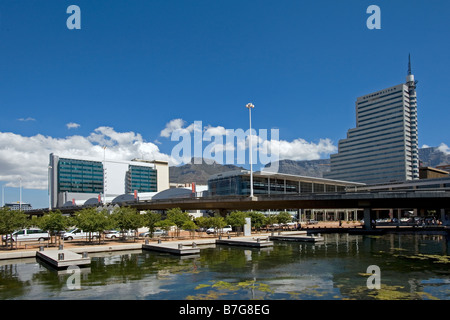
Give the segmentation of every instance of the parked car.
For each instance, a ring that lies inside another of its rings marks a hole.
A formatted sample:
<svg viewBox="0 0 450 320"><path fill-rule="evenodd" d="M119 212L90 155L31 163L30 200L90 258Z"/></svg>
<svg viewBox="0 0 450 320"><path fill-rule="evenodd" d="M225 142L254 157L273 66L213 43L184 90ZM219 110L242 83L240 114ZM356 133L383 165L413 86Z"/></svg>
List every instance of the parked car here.
<svg viewBox="0 0 450 320"><path fill-rule="evenodd" d="M64 236L63 236L65 240L84 239L89 239L89 233L92 238L97 238L99 237L99 233L98 232L94 232L88 233L90 232L84 232L83 230L76 228L64 233Z"/></svg>
<svg viewBox="0 0 450 320"><path fill-rule="evenodd" d="M153 237L167 236L167 231L158 229L153 232ZM150 231L146 231L148 232L141 233L140 232L139 237L150 237Z"/></svg>
<svg viewBox="0 0 450 320"><path fill-rule="evenodd" d="M111 239L120 238L121 236L120 232L116 230L109 230L104 232L105 238Z"/></svg>
<svg viewBox="0 0 450 320"><path fill-rule="evenodd" d="M307 224L318 224L318 221L313 219L309 219L307 222Z"/></svg>
<svg viewBox="0 0 450 320"><path fill-rule="evenodd" d="M3 236L3 240L6 241L17 241L30 241L35 241L46 240L50 238L50 236L48 232L41 230L37 228L31 228L27 229L24 229L18 230L12 233L12 238L10 237L11 235L9 235Z"/></svg>
<svg viewBox="0 0 450 320"><path fill-rule="evenodd" d="M232 231L232 227L229 225L219 229L212 228L208 228L206 231L207 234L212 234L216 232L217 231L219 233L228 233Z"/></svg>

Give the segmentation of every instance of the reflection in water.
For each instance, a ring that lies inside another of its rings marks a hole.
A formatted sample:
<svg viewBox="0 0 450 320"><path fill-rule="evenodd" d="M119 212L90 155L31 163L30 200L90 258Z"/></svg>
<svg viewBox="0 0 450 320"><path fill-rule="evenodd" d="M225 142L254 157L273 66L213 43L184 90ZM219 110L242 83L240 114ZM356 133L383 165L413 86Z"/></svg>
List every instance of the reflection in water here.
<svg viewBox="0 0 450 320"><path fill-rule="evenodd" d="M0 299L236 299L450 299L449 239L441 235L404 235L392 234L372 236L341 234L326 234L324 243L295 243L275 242L274 247L260 250L219 245L215 248L203 249L198 256L180 257L147 251L134 251L91 255L92 262L89 268L83 268L80 275L81 289L72 291L67 287L68 273L58 272L33 259L26 261L3 261L0 267ZM380 268L381 289L367 289L368 272L366 268L373 264Z"/></svg>

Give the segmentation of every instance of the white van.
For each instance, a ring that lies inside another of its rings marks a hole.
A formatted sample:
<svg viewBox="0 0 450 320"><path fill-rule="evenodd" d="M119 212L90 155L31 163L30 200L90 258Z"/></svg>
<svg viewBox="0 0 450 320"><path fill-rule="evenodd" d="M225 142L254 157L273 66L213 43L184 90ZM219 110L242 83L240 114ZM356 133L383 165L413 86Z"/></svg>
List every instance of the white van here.
<svg viewBox="0 0 450 320"><path fill-rule="evenodd" d="M18 230L12 233L12 241L35 241L46 240L50 238L50 236L48 232L41 230L37 228L30 228L28 229L24 229ZM3 236L3 240L6 241L10 241L10 235L6 235L6 236L7 237Z"/></svg>
<svg viewBox="0 0 450 320"><path fill-rule="evenodd" d="M219 233L227 233L227 234L232 231L232 229L231 225L228 225L223 228L216 229L214 228L210 228L206 230L207 235L208 234L212 234L216 232Z"/></svg>
<svg viewBox="0 0 450 320"><path fill-rule="evenodd" d="M84 232L83 230L76 228L64 233L64 240L83 239L89 239L89 232ZM97 240L99 236L98 232L91 232L91 238L97 238Z"/></svg>

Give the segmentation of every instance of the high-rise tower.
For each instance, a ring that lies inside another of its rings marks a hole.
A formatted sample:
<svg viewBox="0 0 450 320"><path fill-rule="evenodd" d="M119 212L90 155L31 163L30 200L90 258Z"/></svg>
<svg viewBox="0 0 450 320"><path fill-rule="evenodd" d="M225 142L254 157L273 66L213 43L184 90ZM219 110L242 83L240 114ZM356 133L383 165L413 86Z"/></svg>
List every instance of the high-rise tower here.
<svg viewBox="0 0 450 320"><path fill-rule="evenodd" d="M368 184L418 179L419 173L417 115L416 84L411 69L411 61L409 56L408 67L408 74L404 83L357 98L356 103L356 127L347 131L347 138L339 141L337 154L331 155L331 172L324 174L326 178L368 183Z"/></svg>

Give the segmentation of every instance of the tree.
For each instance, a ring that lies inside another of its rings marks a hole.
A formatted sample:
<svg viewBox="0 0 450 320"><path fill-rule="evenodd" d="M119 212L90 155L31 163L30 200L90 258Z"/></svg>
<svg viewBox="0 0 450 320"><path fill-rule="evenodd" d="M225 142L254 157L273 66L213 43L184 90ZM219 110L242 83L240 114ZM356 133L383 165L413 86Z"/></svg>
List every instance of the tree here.
<svg viewBox="0 0 450 320"><path fill-rule="evenodd" d="M257 229L257 230L266 225L266 220L265 215L260 212L257 212L254 211L246 213L248 214L248 215L251 219L251 223L253 228Z"/></svg>
<svg viewBox="0 0 450 320"><path fill-rule="evenodd" d="M149 228L150 237L152 238L153 236L153 234L158 222L161 220L161 215L158 213L152 211L148 211L144 214L143 219L143 225Z"/></svg>
<svg viewBox="0 0 450 320"><path fill-rule="evenodd" d="M187 230L190 232L191 238L193 238L194 233L195 235L195 230L197 227L197 225L191 220L187 220L189 221L184 221L186 222L182 225L182 229Z"/></svg>
<svg viewBox="0 0 450 320"><path fill-rule="evenodd" d="M278 222L277 215L271 215L271 214L265 217L265 225L271 226L276 223Z"/></svg>
<svg viewBox="0 0 450 320"><path fill-rule="evenodd" d="M164 219L156 223L156 226L161 228L163 230L168 234L168 233L174 224L171 220L167 219Z"/></svg>
<svg viewBox="0 0 450 320"><path fill-rule="evenodd" d="M195 224L200 228L202 228L204 230L212 226L211 223L211 219L209 217L205 217L201 216L194 219Z"/></svg>
<svg viewBox="0 0 450 320"><path fill-rule="evenodd" d="M94 231L99 233L99 243L101 239L101 235L105 230L109 228L111 224L106 212L106 210L98 211L94 208L86 208L79 211L76 215L74 219L76 226L84 231L89 233L89 242L92 238L91 235Z"/></svg>
<svg viewBox="0 0 450 320"><path fill-rule="evenodd" d="M216 216L214 217L210 217L210 223L211 227L212 227L217 230L217 229L221 229L226 226L226 222L224 218L220 216Z"/></svg>
<svg viewBox="0 0 450 320"><path fill-rule="evenodd" d="M4 208L0 208L0 235L8 235L11 240L11 248L13 248L12 233L17 230L27 227L29 223L27 216L23 211L11 210L8 208L2 207Z"/></svg>
<svg viewBox="0 0 450 320"><path fill-rule="evenodd" d="M136 230L144 225L144 219L142 215L135 209L128 207L120 207L114 209L110 217L113 227L118 229L124 234L128 230Z"/></svg>
<svg viewBox="0 0 450 320"><path fill-rule="evenodd" d="M247 217L247 213L240 211L233 211L227 216L225 220L227 224L231 225L233 227L238 228L241 230L245 224L246 223L245 218Z"/></svg>
<svg viewBox="0 0 450 320"><path fill-rule="evenodd" d="M288 212L284 211L282 212L280 212L277 216L278 223L283 224L285 224L292 221L292 217Z"/></svg>
<svg viewBox="0 0 450 320"><path fill-rule="evenodd" d="M50 243L53 243L52 238L54 236L62 231L65 231L69 226L69 222L68 217L62 215L61 210L57 210L54 212L50 212L39 218L37 223L40 229L48 231L50 235Z"/></svg>
<svg viewBox="0 0 450 320"><path fill-rule="evenodd" d="M183 212L180 208L172 208L174 209L169 209L167 212L167 219L173 222L174 226L175 224L177 228L177 236L179 236L179 232L182 227L187 221L191 221L191 217L189 216L187 212Z"/></svg>

